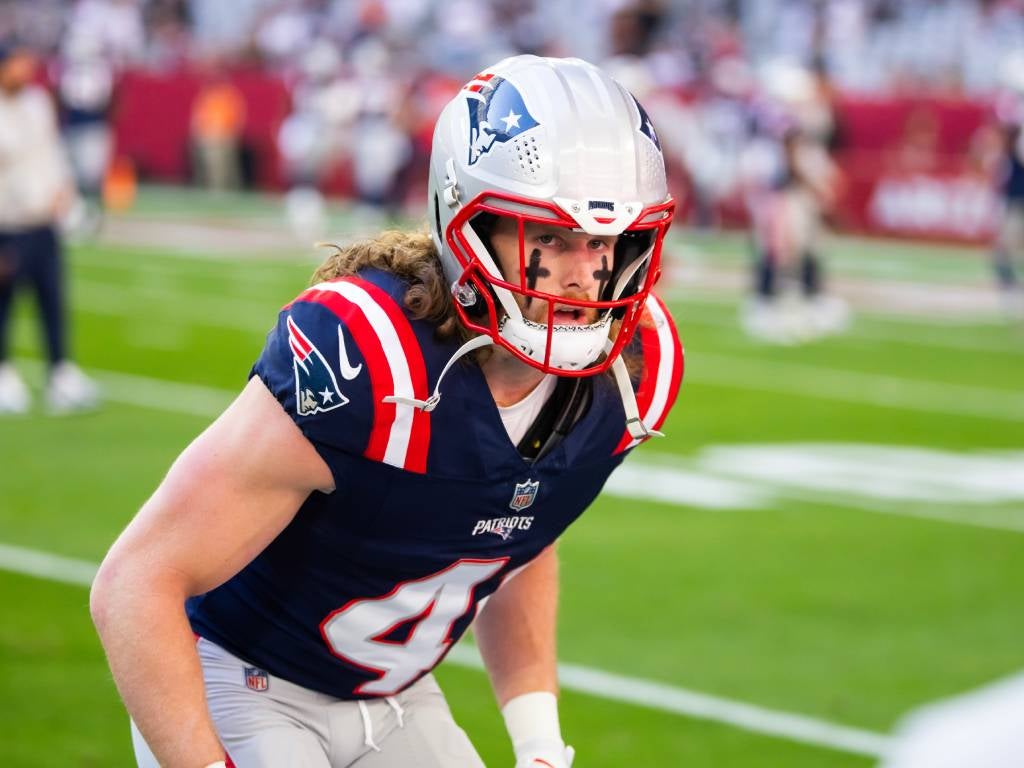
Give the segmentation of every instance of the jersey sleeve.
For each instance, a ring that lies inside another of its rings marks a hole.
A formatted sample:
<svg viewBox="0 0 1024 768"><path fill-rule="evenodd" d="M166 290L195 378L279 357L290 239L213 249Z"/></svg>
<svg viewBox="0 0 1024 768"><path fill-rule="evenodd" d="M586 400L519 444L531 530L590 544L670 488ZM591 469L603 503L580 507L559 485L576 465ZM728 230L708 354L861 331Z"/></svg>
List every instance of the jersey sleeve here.
<svg viewBox="0 0 1024 768"><path fill-rule="evenodd" d="M628 348L629 352L642 358L641 374L633 383L640 416L646 426L660 431L677 397L685 369L683 348L676 326L670 313L662 300L651 292L646 303L646 311ZM626 430L616 449L616 453L632 448L642 441L634 440Z"/></svg>
<svg viewBox="0 0 1024 768"><path fill-rule="evenodd" d="M283 308L252 371L266 385L335 473L345 457L360 456L414 472L425 472L429 436L429 415L409 405L384 402L389 395L425 400L429 393L422 352L406 315L395 297L370 281L359 277L349 277L313 286Z"/></svg>

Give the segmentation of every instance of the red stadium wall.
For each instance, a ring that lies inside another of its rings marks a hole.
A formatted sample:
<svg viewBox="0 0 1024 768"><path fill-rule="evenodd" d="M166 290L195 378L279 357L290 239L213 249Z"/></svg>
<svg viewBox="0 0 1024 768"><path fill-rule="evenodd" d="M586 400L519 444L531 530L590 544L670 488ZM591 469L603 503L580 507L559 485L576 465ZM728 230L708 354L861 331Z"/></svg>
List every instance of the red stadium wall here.
<svg viewBox="0 0 1024 768"><path fill-rule="evenodd" d="M119 78L115 100L114 129L117 152L131 158L140 176L145 179L176 182L186 182L191 176L190 148L190 125L192 104L202 87L205 77L201 72L181 71L170 74L128 71ZM265 188L276 188L282 185L276 145L276 131L290 110L290 99L287 87L281 79L256 70L241 70L231 73L230 80L243 97L246 107L245 125L242 138L243 154L254 185Z"/></svg>
<svg viewBox="0 0 1024 768"><path fill-rule="evenodd" d="M990 118L990 107L978 102L898 98L883 100L845 99L838 104L838 120L842 128L837 160L845 175L845 194L837 217L842 228L865 233L974 242L986 241L994 231L997 203L989 173L983 169L976 148L981 131Z"/></svg>
<svg viewBox="0 0 1024 768"><path fill-rule="evenodd" d="M989 238L994 227L996 202L987 175L971 160L972 143L989 116L988 106L977 102L900 98L881 99L843 98L837 105L841 136L837 159L846 179L845 195L836 216L837 227L854 232L918 238L980 242ZM203 74L185 71L171 74L128 72L120 79L114 125L118 151L132 159L142 178L179 182L189 179L189 123L192 102L202 86ZM239 71L230 76L247 103L247 117L243 140L252 183L262 188L280 189L283 184L275 142L276 132L291 106L287 87L282 78L258 71ZM722 207L722 220L728 224L742 224L743 207L733 200ZM350 187L344 166L329 177L328 191L344 194Z"/></svg>

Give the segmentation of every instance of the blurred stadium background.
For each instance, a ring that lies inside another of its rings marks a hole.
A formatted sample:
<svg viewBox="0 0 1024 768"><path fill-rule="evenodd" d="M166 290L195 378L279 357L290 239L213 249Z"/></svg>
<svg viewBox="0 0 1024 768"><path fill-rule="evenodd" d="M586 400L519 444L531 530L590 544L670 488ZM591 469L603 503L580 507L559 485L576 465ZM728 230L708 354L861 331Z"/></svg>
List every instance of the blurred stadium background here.
<svg viewBox="0 0 1024 768"><path fill-rule="evenodd" d="M0 37L35 46L42 58L39 78L59 103L84 200L66 224L74 351L106 398L99 411L53 418L42 410L0 418L0 698L0 761L6 766L130 766L127 723L88 616L86 584L103 553L179 452L238 392L278 308L303 288L320 256L311 243L370 236L383 226L419 226L432 118L465 80L507 52L576 55L608 64L643 101L662 137L680 207L661 290L676 315L687 353L687 378L663 439L641 449L563 542L563 723L581 766L872 766L908 710L1007 676L1024 667L1024 339L1018 290L989 264L1005 216L999 174L1013 150L1004 140L1017 119L1024 4L1010 0L602 0L447 0L30 0L0 3ZM772 189L763 165L794 125L811 134L833 170L816 251L826 275L822 294L843 310L837 323L797 311L800 279L780 290L772 326L751 315L756 244L759 193ZM509 764L510 751L489 688L470 647L457 648L439 674L453 708L489 765ZM38 391L43 375L33 305L21 297L12 342L18 368Z"/></svg>

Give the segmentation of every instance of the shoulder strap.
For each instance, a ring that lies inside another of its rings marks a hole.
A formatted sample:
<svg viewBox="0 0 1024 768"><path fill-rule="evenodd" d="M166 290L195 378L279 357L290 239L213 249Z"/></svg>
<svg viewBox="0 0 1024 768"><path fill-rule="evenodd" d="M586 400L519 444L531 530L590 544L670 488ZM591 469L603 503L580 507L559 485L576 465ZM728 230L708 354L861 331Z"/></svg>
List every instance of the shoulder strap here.
<svg viewBox="0 0 1024 768"><path fill-rule="evenodd" d="M587 411L592 400L593 381L588 377L559 377L555 389L516 448L524 459L535 462L552 451L560 443Z"/></svg>

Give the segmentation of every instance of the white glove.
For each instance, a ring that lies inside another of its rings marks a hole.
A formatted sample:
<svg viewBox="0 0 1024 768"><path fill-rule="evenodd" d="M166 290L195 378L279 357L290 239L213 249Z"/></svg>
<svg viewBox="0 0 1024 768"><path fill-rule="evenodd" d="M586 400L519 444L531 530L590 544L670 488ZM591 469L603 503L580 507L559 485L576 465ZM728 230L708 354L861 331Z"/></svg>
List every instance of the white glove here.
<svg viewBox="0 0 1024 768"><path fill-rule="evenodd" d="M561 737L556 697L552 692L540 691L519 695L508 701L501 710L512 742L516 758L515 768L571 768L574 756L573 748L565 745Z"/></svg>
<svg viewBox="0 0 1024 768"><path fill-rule="evenodd" d="M574 756L574 748L566 745L560 740L555 741L547 740L538 740L534 742L528 742L516 749L517 760L514 768L571 768Z"/></svg>

